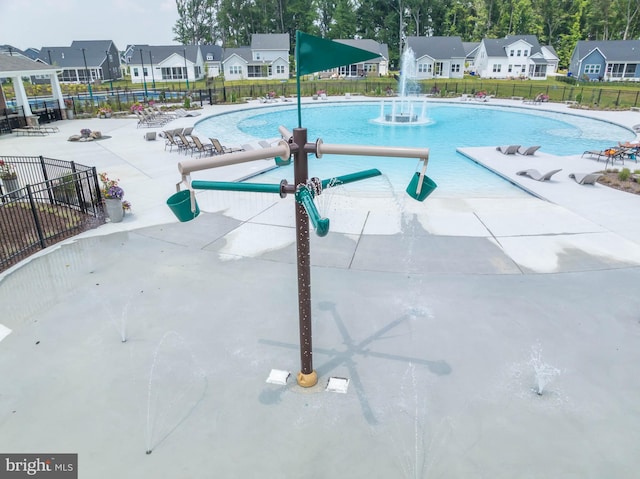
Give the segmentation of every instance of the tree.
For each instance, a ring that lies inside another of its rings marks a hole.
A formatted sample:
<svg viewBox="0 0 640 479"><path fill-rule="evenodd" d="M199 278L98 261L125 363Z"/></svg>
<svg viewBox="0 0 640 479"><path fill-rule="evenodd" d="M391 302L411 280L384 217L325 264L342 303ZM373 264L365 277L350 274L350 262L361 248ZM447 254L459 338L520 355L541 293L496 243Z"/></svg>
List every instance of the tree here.
<svg viewBox="0 0 640 479"><path fill-rule="evenodd" d="M356 32L356 13L352 5L350 0L337 0L333 20L330 25L328 33L328 37L332 39L349 39L354 37Z"/></svg>
<svg viewBox="0 0 640 479"><path fill-rule="evenodd" d="M213 43L213 30L215 17L214 12L215 0L176 0L176 5L179 17L173 29L175 36L173 39L183 44L208 44Z"/></svg>

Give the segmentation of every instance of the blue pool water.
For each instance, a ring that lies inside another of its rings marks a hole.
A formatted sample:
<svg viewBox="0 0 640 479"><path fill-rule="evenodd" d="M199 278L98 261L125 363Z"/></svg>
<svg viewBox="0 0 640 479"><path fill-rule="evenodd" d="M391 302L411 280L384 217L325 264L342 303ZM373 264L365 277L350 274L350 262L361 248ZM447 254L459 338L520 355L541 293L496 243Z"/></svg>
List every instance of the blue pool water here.
<svg viewBox="0 0 640 479"><path fill-rule="evenodd" d="M321 137L325 143L340 143L424 147L430 149L428 174L438 185L437 194L447 196L507 196L515 194L515 187L456 152L457 147L491 146L511 144L530 145L541 145L541 151L559 155L575 155L591 149L603 149L619 141L633 138L633 134L627 129L605 122L571 115L514 108L474 105L428 104L427 115L433 121L427 125L387 125L374 122L381 114L380 103L305 105L302 112L302 125L308 129L309 142ZM198 123L197 130L209 136L221 136L220 124L233 125L248 138L273 138L278 136L278 126L283 125L291 130L297 126L297 109L293 106L237 112L211 118ZM417 159L407 159L326 155L321 159L310 156L309 175L327 178L370 168L379 168L397 192L405 188L417 166ZM291 180L293 176L292 167L281 168L258 181L272 182L284 178Z"/></svg>

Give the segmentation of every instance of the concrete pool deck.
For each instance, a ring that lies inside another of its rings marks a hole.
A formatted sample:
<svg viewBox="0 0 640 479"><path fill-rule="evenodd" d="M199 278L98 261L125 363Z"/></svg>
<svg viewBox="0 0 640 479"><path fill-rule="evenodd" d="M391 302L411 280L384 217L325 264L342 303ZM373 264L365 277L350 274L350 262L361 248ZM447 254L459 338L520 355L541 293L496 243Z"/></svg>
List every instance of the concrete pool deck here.
<svg viewBox="0 0 640 479"><path fill-rule="evenodd" d="M0 452L78 452L80 477L252 477L493 477L611 477L632 479L638 470L640 365L640 300L634 292L640 278L640 233L635 218L640 198L600 186L578 186L567 174L599 170L604 164L574 156L558 157L542 150L533 157L504 156L493 148L465 148L460 152L537 195L508 198L450 198L438 191L423 203L395 198L389 192L337 195L323 208L333 225L327 238L311 238L314 362L321 381L309 391L296 386L294 377L299 367L293 201L257 194L199 192L202 216L190 223L178 224L164 204L179 178L175 164L183 157L164 150L164 141L146 142L134 119L58 121L60 132L43 137L0 136L0 155L39 155L77 161L119 178L134 211L122 223L106 225L41 253L0 275L1 337ZM203 173L198 179L234 180L272 165L267 161ZM85 126L113 137L93 144L69 143L65 138ZM597 112L598 117L632 128L640 117L636 112ZM563 170L544 184L514 173L526 168ZM350 379L347 395L323 391L330 376ZM284 387L265 382L272 368L293 373ZM542 397L532 392L545 367L553 373ZM219 135L224 144L243 144L246 138ZM535 106L574 113L564 105ZM492 101L493 105L522 106L522 102ZM225 107L206 107L204 115L224 111ZM200 118L182 119L176 126L187 125Z"/></svg>

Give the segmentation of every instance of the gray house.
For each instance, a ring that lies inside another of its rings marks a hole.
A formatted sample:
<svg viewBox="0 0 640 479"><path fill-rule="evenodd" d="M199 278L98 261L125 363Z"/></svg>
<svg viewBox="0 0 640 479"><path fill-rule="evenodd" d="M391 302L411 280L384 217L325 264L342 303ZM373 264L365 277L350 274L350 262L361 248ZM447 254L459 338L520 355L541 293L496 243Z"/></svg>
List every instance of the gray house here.
<svg viewBox="0 0 640 479"><path fill-rule="evenodd" d="M467 54L460 37L456 36L446 37L419 37L413 36L407 38L407 46L413 50L416 62L415 69L417 79L448 78L462 78L464 74L464 70Z"/></svg>
<svg viewBox="0 0 640 479"><path fill-rule="evenodd" d="M569 68L569 74L577 78L593 81L640 81L640 40L615 40L613 41L578 41L571 57Z"/></svg>
<svg viewBox="0 0 640 479"><path fill-rule="evenodd" d="M79 83L95 82L97 80L117 80L121 78L120 59L118 49L111 40L97 40L95 41L73 41L70 47L42 47L39 52L38 60L63 70L60 76L60 82Z"/></svg>

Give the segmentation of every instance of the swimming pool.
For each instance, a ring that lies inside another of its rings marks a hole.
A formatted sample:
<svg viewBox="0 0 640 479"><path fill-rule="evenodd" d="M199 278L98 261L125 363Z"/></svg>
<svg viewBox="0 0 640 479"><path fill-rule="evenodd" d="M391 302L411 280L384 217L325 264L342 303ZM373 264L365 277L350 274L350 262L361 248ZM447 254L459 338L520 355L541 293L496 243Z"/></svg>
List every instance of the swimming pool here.
<svg viewBox="0 0 640 479"><path fill-rule="evenodd" d="M629 130L607 122L566 114L496 106L474 105L428 104L427 114L432 121L429 125L383 125L373 121L381 115L379 101L353 104L303 105L302 123L308 130L310 142L321 137L325 143L339 143L426 147L430 149L428 174L439 186L436 194L448 196L467 196L499 197L517 194L516 187L456 152L457 147L490 146L507 144L542 145L541 151L561 155L579 154L588 149L601 149L633 136ZM197 123L196 129L206 136L221 137L228 143L245 143L257 138L275 138L279 124L292 130L297 124L297 111L295 106L280 106L255 110L245 110L209 118ZM309 175L327 178L369 168L379 168L396 191L403 191L417 166L416 159L339 156L327 155L320 159L310 156ZM292 179L294 170L289 165L257 180L264 182L278 182L281 178Z"/></svg>

